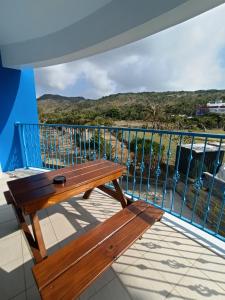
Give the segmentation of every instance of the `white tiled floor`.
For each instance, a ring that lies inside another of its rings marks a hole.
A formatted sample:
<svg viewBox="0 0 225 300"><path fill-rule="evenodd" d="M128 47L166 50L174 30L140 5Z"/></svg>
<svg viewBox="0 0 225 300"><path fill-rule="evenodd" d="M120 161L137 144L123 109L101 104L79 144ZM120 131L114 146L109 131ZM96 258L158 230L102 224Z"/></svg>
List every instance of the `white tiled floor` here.
<svg viewBox="0 0 225 300"><path fill-rule="evenodd" d="M139 240L117 260L110 269L106 272L80 296L80 300L90 299L99 300L159 299L225 299L225 260L162 222L163 221L154 225L152 229L146 232L141 240ZM2 192L7 189L6 181L10 179L8 175L2 174L0 180L0 300L15 299L19 300L28 299L40 299L31 270L33 262L23 235L18 228L12 208L6 205ZM120 205L114 200L99 192L94 192L89 200L84 200L80 197L74 197L69 202L65 202L40 212L41 225L45 241L49 254L55 251L62 246L112 215L120 209Z"/></svg>

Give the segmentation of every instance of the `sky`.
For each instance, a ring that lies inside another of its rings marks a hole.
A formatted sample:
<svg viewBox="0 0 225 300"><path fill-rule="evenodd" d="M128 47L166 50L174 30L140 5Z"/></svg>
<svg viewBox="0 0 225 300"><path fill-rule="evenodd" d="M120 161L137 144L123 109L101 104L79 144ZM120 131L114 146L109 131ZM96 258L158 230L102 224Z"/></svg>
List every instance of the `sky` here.
<svg viewBox="0 0 225 300"><path fill-rule="evenodd" d="M225 5L222 5L183 23L136 42L104 53L80 60L68 63L44 68L35 69L36 90L37 96L47 93L58 94L68 96L82 96L87 98L96 99L111 94L126 92L159 91L194 90L205 89L225 89Z"/></svg>

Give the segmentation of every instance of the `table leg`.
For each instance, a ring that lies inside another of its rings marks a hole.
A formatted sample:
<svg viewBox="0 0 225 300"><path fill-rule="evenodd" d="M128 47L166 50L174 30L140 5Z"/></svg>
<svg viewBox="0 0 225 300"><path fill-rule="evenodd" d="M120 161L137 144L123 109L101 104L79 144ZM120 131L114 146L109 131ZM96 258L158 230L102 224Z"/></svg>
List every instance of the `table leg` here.
<svg viewBox="0 0 225 300"><path fill-rule="evenodd" d="M117 180L116 179L112 181L117 195L122 207L125 208L127 205L127 200L123 193L121 188Z"/></svg>
<svg viewBox="0 0 225 300"><path fill-rule="evenodd" d="M32 213L31 215L30 213L30 218L33 231L34 237L35 240L38 246L40 253L42 257L43 258L47 257L47 253L44 242L42 234L40 225L39 220L37 213Z"/></svg>
<svg viewBox="0 0 225 300"><path fill-rule="evenodd" d="M89 198L91 193L94 189L89 189L91 190L86 191L83 196L83 199L88 199Z"/></svg>

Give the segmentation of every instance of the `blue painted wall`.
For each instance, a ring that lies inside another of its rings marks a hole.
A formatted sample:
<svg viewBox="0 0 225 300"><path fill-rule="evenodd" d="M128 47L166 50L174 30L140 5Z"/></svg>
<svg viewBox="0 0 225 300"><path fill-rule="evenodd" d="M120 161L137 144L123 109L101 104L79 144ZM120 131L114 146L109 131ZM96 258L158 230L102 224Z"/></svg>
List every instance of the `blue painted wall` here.
<svg viewBox="0 0 225 300"><path fill-rule="evenodd" d="M24 155L22 151L23 147L21 146L21 142L19 138L19 131L15 124L16 122L27 123L37 123L38 119L36 99L33 70L27 69L19 70L2 67L1 62L0 63L0 171L14 170L13 169L26 166Z"/></svg>

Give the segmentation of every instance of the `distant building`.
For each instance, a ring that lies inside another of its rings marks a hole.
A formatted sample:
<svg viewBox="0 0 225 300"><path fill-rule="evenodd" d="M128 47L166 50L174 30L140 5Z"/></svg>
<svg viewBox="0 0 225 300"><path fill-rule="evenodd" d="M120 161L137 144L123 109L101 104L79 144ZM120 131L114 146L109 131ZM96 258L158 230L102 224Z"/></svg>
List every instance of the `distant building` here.
<svg viewBox="0 0 225 300"><path fill-rule="evenodd" d="M218 99L220 100L215 100L214 102L210 102L208 103L204 106L199 106L196 111L196 115L204 115L208 113L225 114L225 102L223 102L223 100Z"/></svg>

